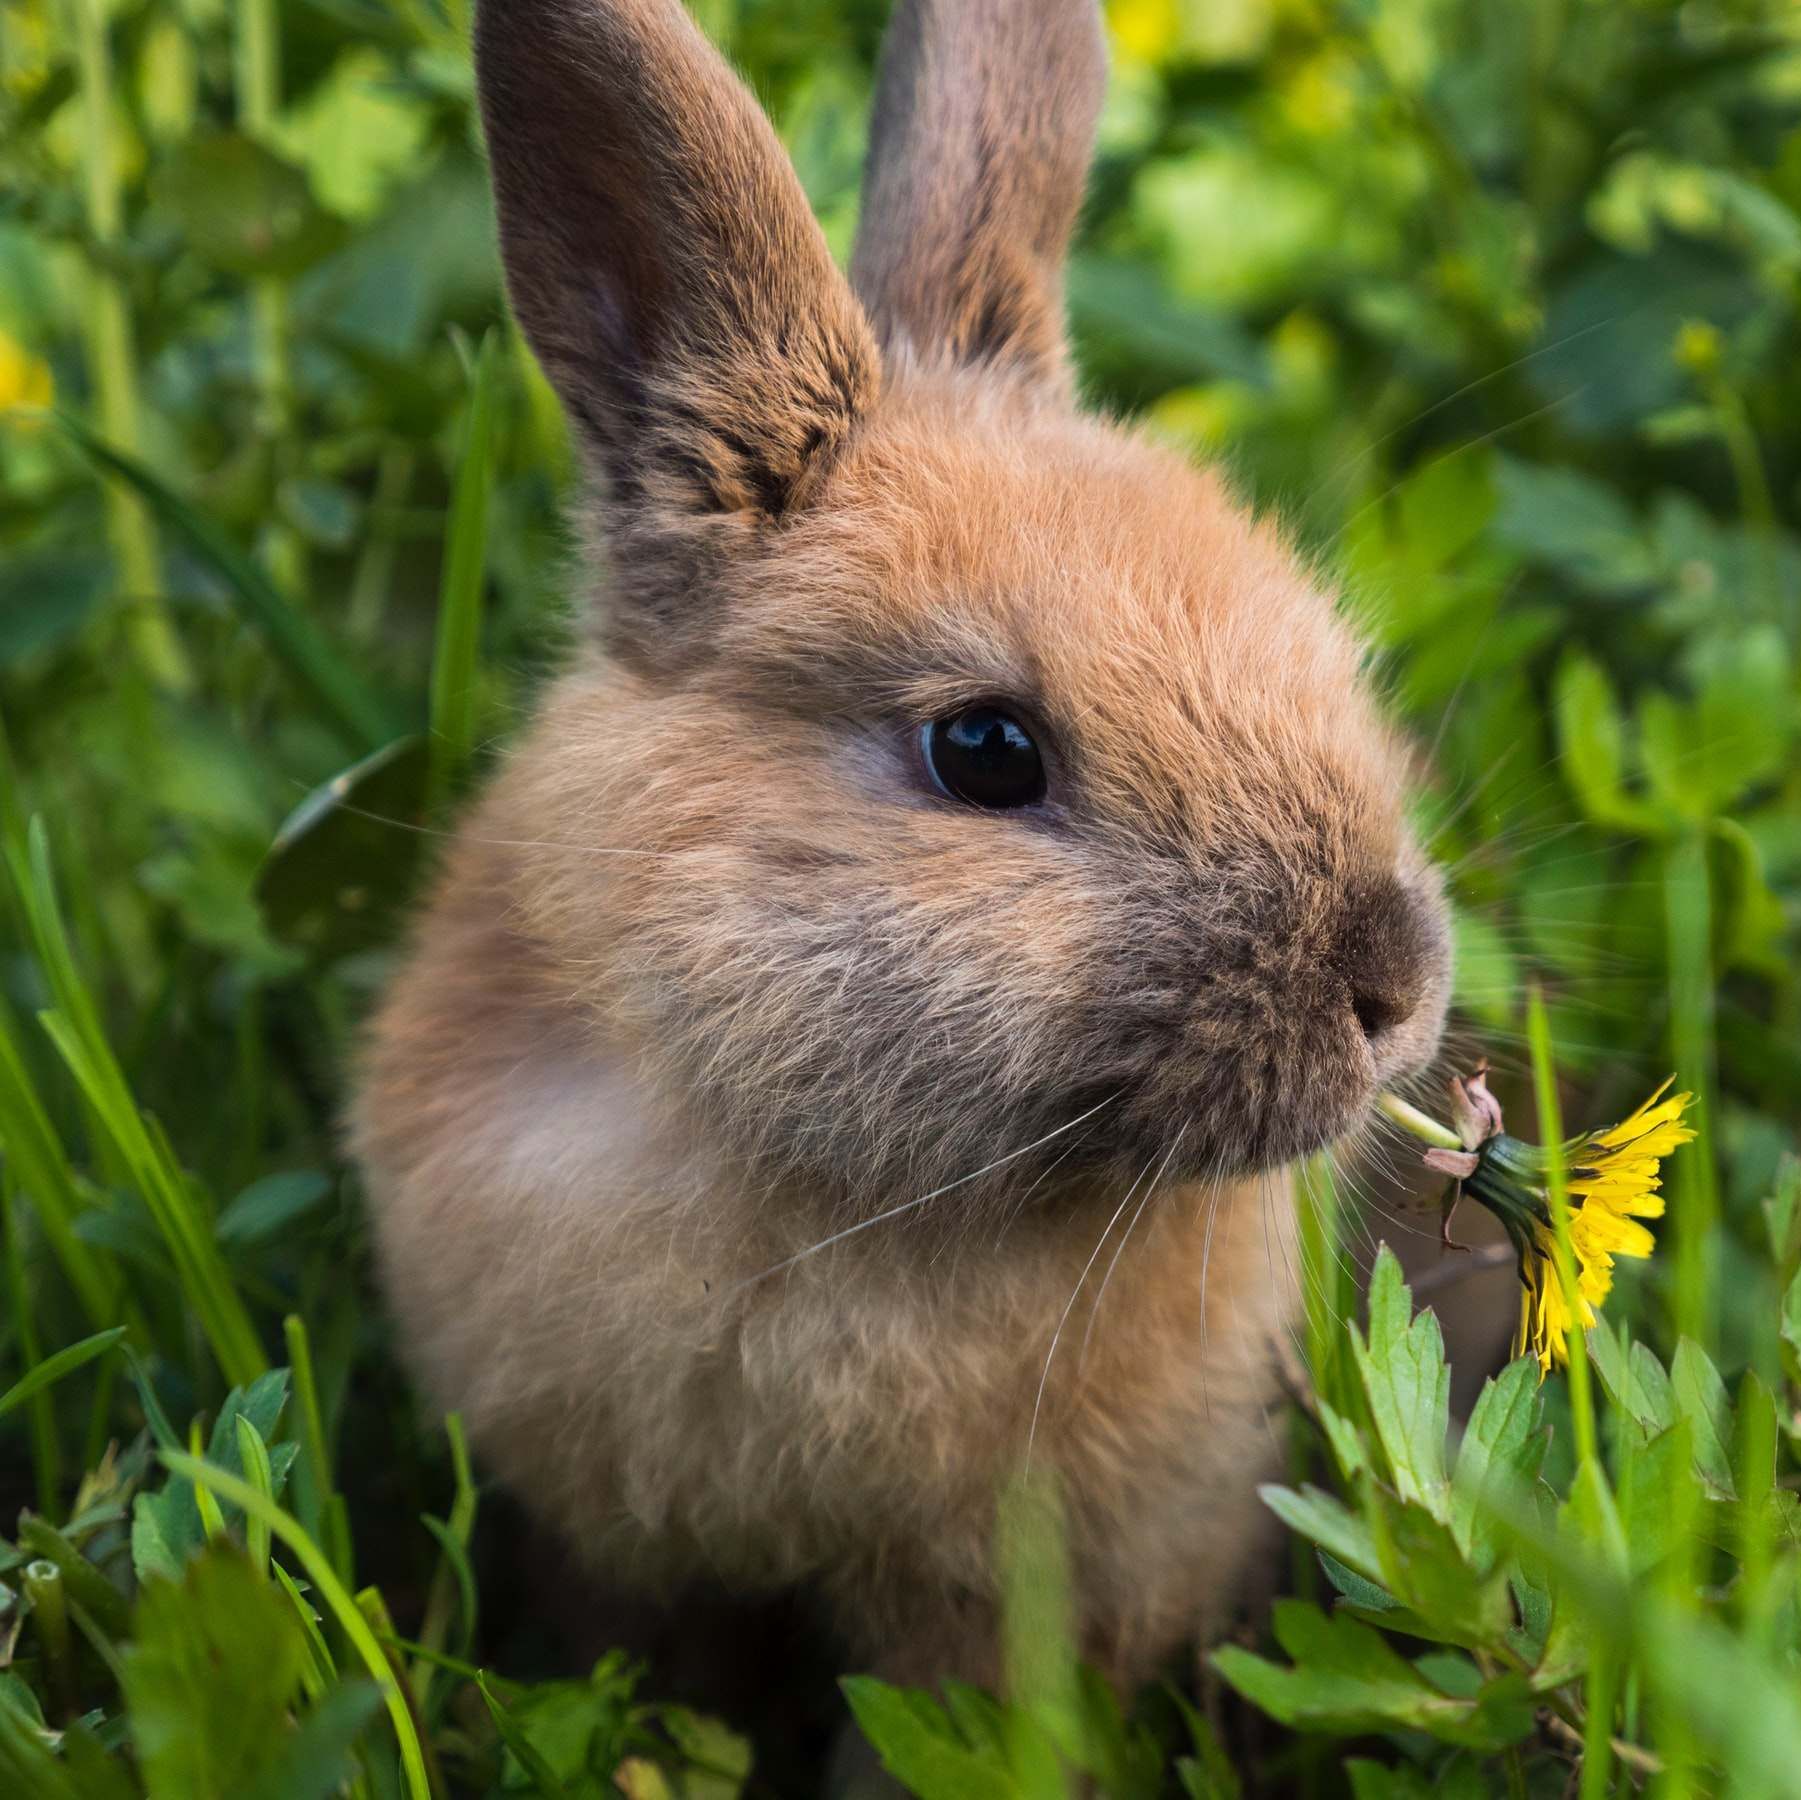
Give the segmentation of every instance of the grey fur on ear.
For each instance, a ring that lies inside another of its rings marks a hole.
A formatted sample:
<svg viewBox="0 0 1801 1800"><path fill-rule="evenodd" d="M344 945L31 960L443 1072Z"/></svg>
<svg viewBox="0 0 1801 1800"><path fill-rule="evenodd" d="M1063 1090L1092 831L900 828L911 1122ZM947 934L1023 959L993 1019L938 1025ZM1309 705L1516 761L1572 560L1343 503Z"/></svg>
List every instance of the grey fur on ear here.
<svg viewBox="0 0 1801 1800"><path fill-rule="evenodd" d="M509 292L518 319L562 398L610 502L601 516L621 575L617 605L625 622L647 609L661 622L693 585L694 559L716 551L722 538L787 511L875 394L880 362L865 318L830 254L790 164L764 114L677 0L482 0L476 27L477 72Z"/></svg>
<svg viewBox="0 0 1801 1800"><path fill-rule="evenodd" d="M1082 195L1106 79L1105 49L1095 0L899 0L884 45L852 280L885 343L906 339L922 354L967 362L1013 363L1037 376L1068 379L1062 312L1062 265Z"/></svg>

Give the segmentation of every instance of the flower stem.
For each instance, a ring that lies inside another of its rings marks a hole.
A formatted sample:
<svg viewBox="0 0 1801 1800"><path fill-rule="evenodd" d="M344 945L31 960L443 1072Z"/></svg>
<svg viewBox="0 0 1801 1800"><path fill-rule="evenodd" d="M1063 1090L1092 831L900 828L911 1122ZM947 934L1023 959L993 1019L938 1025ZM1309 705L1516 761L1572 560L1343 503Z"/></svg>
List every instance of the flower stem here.
<svg viewBox="0 0 1801 1800"><path fill-rule="evenodd" d="M1561 1282L1569 1315L1568 1348L1570 1397L1578 1462L1599 1466L1586 1334L1582 1324L1582 1302L1571 1230L1571 1213L1560 1104L1556 1086L1548 1019L1541 990L1535 982L1530 989L1528 1026L1539 1127L1545 1161L1546 1184L1555 1238L1557 1279Z"/></svg>
<svg viewBox="0 0 1801 1800"><path fill-rule="evenodd" d="M1389 1120L1414 1137L1436 1148L1458 1150L1464 1147L1457 1133L1386 1090L1377 1095L1376 1106Z"/></svg>

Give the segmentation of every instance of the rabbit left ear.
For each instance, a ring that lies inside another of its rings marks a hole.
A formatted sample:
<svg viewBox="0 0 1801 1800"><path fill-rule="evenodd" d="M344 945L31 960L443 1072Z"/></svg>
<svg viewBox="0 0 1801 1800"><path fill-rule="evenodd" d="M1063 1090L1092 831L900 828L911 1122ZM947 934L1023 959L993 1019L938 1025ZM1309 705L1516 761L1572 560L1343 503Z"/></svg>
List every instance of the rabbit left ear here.
<svg viewBox="0 0 1801 1800"><path fill-rule="evenodd" d="M1096 0L898 0L883 50L852 280L885 344L905 338L919 354L960 362L1011 365L1034 377L1066 382L1069 368L1063 323L1063 263L1081 199L1106 80L1105 52Z"/></svg>
<svg viewBox="0 0 1801 1800"><path fill-rule="evenodd" d="M516 314L559 394L603 486L603 519L618 568L615 619L642 643L690 631L695 570L796 503L877 391L880 360L864 314L830 254L792 167L764 114L677 0L480 0L476 33L477 75L509 291Z"/></svg>

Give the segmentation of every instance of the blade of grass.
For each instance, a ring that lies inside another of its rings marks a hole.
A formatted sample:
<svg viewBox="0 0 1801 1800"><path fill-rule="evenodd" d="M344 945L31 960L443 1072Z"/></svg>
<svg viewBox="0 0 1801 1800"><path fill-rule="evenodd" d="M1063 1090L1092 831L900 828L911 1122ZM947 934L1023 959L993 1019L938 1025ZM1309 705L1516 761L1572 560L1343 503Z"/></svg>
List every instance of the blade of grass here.
<svg viewBox="0 0 1801 1800"><path fill-rule="evenodd" d="M284 1321L284 1335L292 1379L301 1454L296 1470L296 1510L309 1531L324 1543L336 1571L347 1584L351 1578L351 1559L347 1512L342 1498L334 1489L330 1456L309 1334L302 1318L291 1313Z"/></svg>
<svg viewBox="0 0 1801 1800"><path fill-rule="evenodd" d="M267 1450L261 1435L248 1417L241 1413L235 1418L235 1430L242 1466L257 1491L273 1504L274 1498L273 1474ZM267 1524L255 1515L246 1515L246 1546L253 1569L263 1578L267 1578L272 1539Z"/></svg>
<svg viewBox="0 0 1801 1800"><path fill-rule="evenodd" d="M282 595L265 573L217 525L181 500L142 464L96 436L69 415L58 415L60 424L99 470L140 494L154 512L223 583L242 617L256 630L275 657L313 697L352 749L366 754L400 734L385 707L331 645Z"/></svg>
<svg viewBox="0 0 1801 1800"><path fill-rule="evenodd" d="M435 1571L420 1632L421 1642L434 1650L444 1648L454 1601L460 1602L461 1646L465 1651L473 1640L477 1616L477 1590L467 1553L479 1504L460 1413L446 1415L445 1426L451 1452L454 1480L453 1498L447 1522L425 1515L423 1521L440 1543L444 1555ZM415 1690L430 1695L428 1671L420 1667L412 1672Z"/></svg>
<svg viewBox="0 0 1801 1800"><path fill-rule="evenodd" d="M171 1252L187 1300L199 1318L225 1374L234 1385L246 1385L268 1366L255 1330L183 1172L140 1111L104 1032L96 1003L78 972L57 903L43 821L33 820L29 835L29 856L26 867L7 849L15 890L23 904L34 945L58 1007L40 1020L91 1106L99 1124L120 1155Z"/></svg>
<svg viewBox="0 0 1801 1800"><path fill-rule="evenodd" d="M430 696L430 802L437 806L452 797L474 751L476 674L483 604L490 495L493 480L495 395L501 362L499 334L491 330L484 335L475 358L460 442L440 588Z"/></svg>
<svg viewBox="0 0 1801 1800"><path fill-rule="evenodd" d="M293 1552L330 1614L377 1684L393 1725L409 1800L431 1800L424 1756L408 1702L387 1655L348 1590L338 1578L323 1550L289 1514L257 1491L253 1485L195 1456L163 1451L161 1460L175 1473L241 1508L248 1517L261 1517L274 1536Z"/></svg>
<svg viewBox="0 0 1801 1800"><path fill-rule="evenodd" d="M0 998L0 1147L53 1252L90 1323L103 1328L118 1318L121 1281L116 1269L108 1269L75 1231L75 1219L84 1207L73 1169L28 1070L11 1013Z"/></svg>
<svg viewBox="0 0 1801 1800"><path fill-rule="evenodd" d="M27 1400L32 1404L29 1422L33 1471L38 1509L45 1514L59 1512L61 1454L53 1410L47 1390L54 1375L45 1377L32 1299L25 1277L13 1186L9 1177L0 1176L0 1246L4 1251L8 1295L16 1324L19 1356L26 1373L0 1400L0 1414Z"/></svg>
<svg viewBox="0 0 1801 1800"><path fill-rule="evenodd" d="M36 1363L29 1374L0 1395L0 1417L70 1373L98 1357L119 1343L125 1335L125 1327L117 1327L85 1338Z"/></svg>

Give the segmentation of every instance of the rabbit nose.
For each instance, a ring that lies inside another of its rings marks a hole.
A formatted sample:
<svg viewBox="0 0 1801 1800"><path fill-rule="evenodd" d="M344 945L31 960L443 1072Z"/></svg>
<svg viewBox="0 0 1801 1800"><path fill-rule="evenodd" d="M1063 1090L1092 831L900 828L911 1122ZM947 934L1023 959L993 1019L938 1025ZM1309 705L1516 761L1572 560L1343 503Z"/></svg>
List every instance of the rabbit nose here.
<svg viewBox="0 0 1801 1800"><path fill-rule="evenodd" d="M1351 999L1352 1011L1366 1038L1373 1044L1394 1027L1404 1022L1412 1013L1415 1002L1413 997L1364 989L1353 989Z"/></svg>
<svg viewBox="0 0 1801 1800"><path fill-rule="evenodd" d="M1434 937L1424 906L1396 878L1382 877L1355 885L1346 893L1337 944L1336 964L1348 990L1350 1009L1367 1040L1374 1045L1406 1021L1420 1004L1428 987Z"/></svg>

